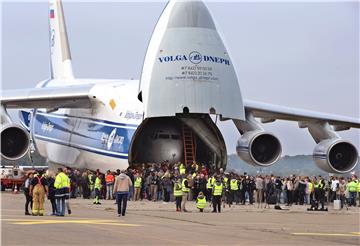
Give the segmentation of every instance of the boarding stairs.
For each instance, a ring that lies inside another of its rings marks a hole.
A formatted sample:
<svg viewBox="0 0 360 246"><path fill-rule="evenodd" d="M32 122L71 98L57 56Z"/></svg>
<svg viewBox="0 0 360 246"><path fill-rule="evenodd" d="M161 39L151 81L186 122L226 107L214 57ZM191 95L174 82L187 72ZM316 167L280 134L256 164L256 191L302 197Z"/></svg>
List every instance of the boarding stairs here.
<svg viewBox="0 0 360 246"><path fill-rule="evenodd" d="M195 153L196 153L195 135L192 130L193 129L189 128L186 124L183 124L182 131L183 135L184 153L184 162L187 167L191 165L196 159Z"/></svg>

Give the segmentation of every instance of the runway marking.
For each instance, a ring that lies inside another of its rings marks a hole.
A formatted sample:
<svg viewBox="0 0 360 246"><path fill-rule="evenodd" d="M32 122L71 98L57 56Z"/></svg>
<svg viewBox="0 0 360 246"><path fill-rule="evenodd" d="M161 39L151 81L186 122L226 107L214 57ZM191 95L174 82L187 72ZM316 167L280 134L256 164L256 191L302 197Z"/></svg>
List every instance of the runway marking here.
<svg viewBox="0 0 360 246"><path fill-rule="evenodd" d="M134 227L138 227L143 225L135 224L122 223L122 221L116 220L60 220L62 219L56 220L31 220L11 219L1 219L4 221L8 221L13 223L11 224L20 225L27 225L56 224L84 224L105 225L119 226Z"/></svg>
<svg viewBox="0 0 360 246"><path fill-rule="evenodd" d="M155 218L165 219L178 221L183 222L197 224L211 226L216 226L216 224L204 223L206 222L192 221L187 219L177 218L169 217L158 215L154 215L146 214L136 213L132 212L131 214L133 214L137 215L150 217Z"/></svg>
<svg viewBox="0 0 360 246"><path fill-rule="evenodd" d="M354 232L350 233L291 233L292 235L303 236L332 236L349 237L360 237L360 232Z"/></svg>

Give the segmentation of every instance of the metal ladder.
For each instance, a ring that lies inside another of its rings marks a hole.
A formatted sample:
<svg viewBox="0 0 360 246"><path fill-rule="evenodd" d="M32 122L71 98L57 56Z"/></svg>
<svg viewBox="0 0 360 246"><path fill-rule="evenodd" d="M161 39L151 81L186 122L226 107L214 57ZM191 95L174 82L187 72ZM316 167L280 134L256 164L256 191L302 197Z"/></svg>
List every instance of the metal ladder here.
<svg viewBox="0 0 360 246"><path fill-rule="evenodd" d="M195 159L196 158L195 153L196 153L195 148L196 148L195 143L195 135L194 135L192 130L185 124L183 124L182 130L183 134L184 154L184 162L186 167L190 166Z"/></svg>

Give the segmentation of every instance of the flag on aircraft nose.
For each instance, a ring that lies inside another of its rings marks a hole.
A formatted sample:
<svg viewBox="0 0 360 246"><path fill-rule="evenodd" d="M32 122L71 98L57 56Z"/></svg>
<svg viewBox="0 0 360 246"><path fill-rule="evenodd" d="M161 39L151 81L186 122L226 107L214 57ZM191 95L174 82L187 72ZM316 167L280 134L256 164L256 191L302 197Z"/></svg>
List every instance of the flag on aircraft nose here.
<svg viewBox="0 0 360 246"><path fill-rule="evenodd" d="M50 19L53 19L55 17L54 13L54 9L51 9L50 12Z"/></svg>

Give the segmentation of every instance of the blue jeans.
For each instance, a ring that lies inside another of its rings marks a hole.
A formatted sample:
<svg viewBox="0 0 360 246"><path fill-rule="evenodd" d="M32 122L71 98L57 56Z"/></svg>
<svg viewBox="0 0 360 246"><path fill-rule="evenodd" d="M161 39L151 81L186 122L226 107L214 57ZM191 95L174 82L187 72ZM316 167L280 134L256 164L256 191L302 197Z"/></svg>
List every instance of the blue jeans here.
<svg viewBox="0 0 360 246"><path fill-rule="evenodd" d="M117 192L116 197L118 211L118 215L120 215L120 214L124 216L126 211L128 195L128 192Z"/></svg>
<svg viewBox="0 0 360 246"><path fill-rule="evenodd" d="M278 204L280 204L281 192L281 190L279 189L277 189L275 190L277 199L276 199Z"/></svg>
<svg viewBox="0 0 360 246"><path fill-rule="evenodd" d="M111 182L110 184L106 184L107 191L107 195L106 199L113 199L113 190L114 186Z"/></svg>
<svg viewBox="0 0 360 246"><path fill-rule="evenodd" d="M162 189L158 189L157 194L157 199L158 201L162 200Z"/></svg>
<svg viewBox="0 0 360 246"><path fill-rule="evenodd" d="M287 191L283 190L281 194L282 194L283 199L283 203L286 203L287 205L288 201Z"/></svg>
<svg viewBox="0 0 360 246"><path fill-rule="evenodd" d="M134 187L132 186L130 187L129 188L128 198L129 202L133 197L134 193Z"/></svg>
<svg viewBox="0 0 360 246"><path fill-rule="evenodd" d="M63 196L61 197L56 197L56 215L64 216L65 214L65 197Z"/></svg>
<svg viewBox="0 0 360 246"><path fill-rule="evenodd" d="M356 206L356 197L357 193L355 192L350 192L350 199L349 206Z"/></svg>

